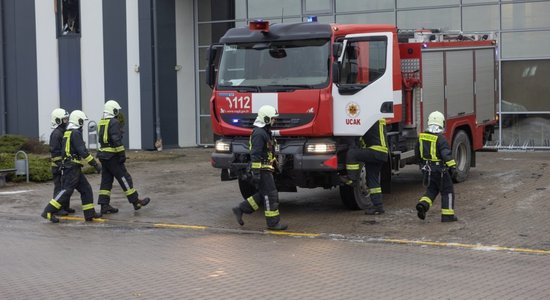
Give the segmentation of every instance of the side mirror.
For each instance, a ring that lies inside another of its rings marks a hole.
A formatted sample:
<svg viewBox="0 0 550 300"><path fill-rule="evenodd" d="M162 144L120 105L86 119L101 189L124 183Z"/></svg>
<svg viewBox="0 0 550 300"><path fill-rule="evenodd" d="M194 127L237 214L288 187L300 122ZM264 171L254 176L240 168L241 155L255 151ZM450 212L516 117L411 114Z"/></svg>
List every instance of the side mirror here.
<svg viewBox="0 0 550 300"><path fill-rule="evenodd" d="M340 57L342 52L343 46L344 45L340 42L335 42L333 45L332 53L334 58L336 59Z"/></svg>
<svg viewBox="0 0 550 300"><path fill-rule="evenodd" d="M216 78L216 58L218 55L218 50L220 49L220 45L212 45L208 48L207 53L207 60L208 60L205 72L205 76L206 84L212 88L214 87Z"/></svg>

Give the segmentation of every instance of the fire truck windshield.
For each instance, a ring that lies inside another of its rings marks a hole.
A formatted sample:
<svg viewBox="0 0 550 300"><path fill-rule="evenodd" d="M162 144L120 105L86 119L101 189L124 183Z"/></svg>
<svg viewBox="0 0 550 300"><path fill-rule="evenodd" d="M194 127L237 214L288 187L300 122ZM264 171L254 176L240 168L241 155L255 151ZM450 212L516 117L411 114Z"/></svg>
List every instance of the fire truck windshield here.
<svg viewBox="0 0 550 300"><path fill-rule="evenodd" d="M268 42L229 44L224 45L220 63L217 88L221 90L236 89L254 91L277 91L293 89L310 89L328 86L330 58L330 43L328 39L312 39L308 40L274 41Z"/></svg>

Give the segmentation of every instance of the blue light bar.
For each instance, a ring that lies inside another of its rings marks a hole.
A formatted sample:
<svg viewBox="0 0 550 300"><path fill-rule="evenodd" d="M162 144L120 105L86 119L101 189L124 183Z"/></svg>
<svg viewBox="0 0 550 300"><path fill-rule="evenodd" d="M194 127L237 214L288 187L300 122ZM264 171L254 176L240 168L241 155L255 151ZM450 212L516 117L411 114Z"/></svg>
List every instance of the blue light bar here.
<svg viewBox="0 0 550 300"><path fill-rule="evenodd" d="M307 22L316 22L318 21L318 17L316 16L308 16L307 18Z"/></svg>

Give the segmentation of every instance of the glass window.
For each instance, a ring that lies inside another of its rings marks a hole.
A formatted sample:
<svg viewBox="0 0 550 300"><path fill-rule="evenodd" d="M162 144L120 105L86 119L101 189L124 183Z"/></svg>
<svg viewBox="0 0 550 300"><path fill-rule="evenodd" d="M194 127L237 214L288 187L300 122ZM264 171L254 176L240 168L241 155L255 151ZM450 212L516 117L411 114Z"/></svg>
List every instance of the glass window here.
<svg viewBox="0 0 550 300"><path fill-rule="evenodd" d="M502 4L502 29L515 29L538 28L550 27L550 18L548 17L550 14L550 2L546 1L545 2L527 3Z"/></svg>
<svg viewBox="0 0 550 300"><path fill-rule="evenodd" d="M200 71L199 74L200 96L199 94L200 100L200 114L203 115L209 115L210 113L210 100L212 93L212 89L206 84L205 75L206 74L204 71Z"/></svg>
<svg viewBox="0 0 550 300"><path fill-rule="evenodd" d="M462 0L462 4L468 4L485 3L495 3L499 1L500 0Z"/></svg>
<svg viewBox="0 0 550 300"><path fill-rule="evenodd" d="M269 0L248 0L248 7L249 19L263 18L270 17L293 16L301 16L301 0L281 0L277 1Z"/></svg>
<svg viewBox="0 0 550 300"><path fill-rule="evenodd" d="M542 147L550 147L550 114L504 114L501 116L502 128L502 134L501 138L503 147L523 148Z"/></svg>
<svg viewBox="0 0 550 300"><path fill-rule="evenodd" d="M246 0L200 0L202 1L197 1L198 5L198 10L199 22L202 21L231 20L238 19L246 19Z"/></svg>
<svg viewBox="0 0 550 300"><path fill-rule="evenodd" d="M219 69L218 89L229 88L249 89L253 91L275 91L294 87L299 88L320 88L328 84L330 54L329 39L312 39L309 40L275 41L267 43L243 43L224 46Z"/></svg>
<svg viewBox="0 0 550 300"><path fill-rule="evenodd" d="M336 15L336 22L342 24L395 24L395 14L392 12L383 12L379 13L370 13L347 15Z"/></svg>
<svg viewBox="0 0 550 300"><path fill-rule="evenodd" d="M332 1L330 0L306 0L305 3L304 11L305 13L318 12L332 12Z"/></svg>
<svg viewBox="0 0 550 300"><path fill-rule="evenodd" d="M550 78L550 60L528 60L526 61L506 61L502 62L502 96L501 111L506 112L545 111L550 111L550 86L547 79Z"/></svg>
<svg viewBox="0 0 550 300"><path fill-rule="evenodd" d="M509 58L523 58L546 57L550 56L550 31L535 31L531 32L505 32L501 34L501 57L506 59Z"/></svg>
<svg viewBox="0 0 550 300"><path fill-rule="evenodd" d="M489 6L477 6L463 7L463 31L469 32L480 31L490 31L499 30L499 5L491 5Z"/></svg>
<svg viewBox="0 0 550 300"><path fill-rule="evenodd" d="M214 144L214 135L212 129L212 122L210 117L208 116L201 116L200 119L200 144L205 145L209 145Z"/></svg>
<svg viewBox="0 0 550 300"><path fill-rule="evenodd" d="M437 28L445 30L456 30L460 29L460 8L446 8L444 9L430 9L422 10L398 11L397 22L398 27L402 29L434 28Z"/></svg>
<svg viewBox="0 0 550 300"><path fill-rule="evenodd" d="M199 38L199 45L204 46L219 42L219 39L224 35L227 30L235 27L235 22L224 22L220 23L216 23L198 24Z"/></svg>
<svg viewBox="0 0 550 300"><path fill-rule="evenodd" d="M380 0L358 1L345 1L339 0L341 1L336 1L336 12L353 12L369 10L394 9L394 1Z"/></svg>
<svg viewBox="0 0 550 300"><path fill-rule="evenodd" d="M341 66L341 75L340 84L346 84L361 85L365 86L379 79L386 72L386 59L387 37L373 37L359 40L348 40Z"/></svg>
<svg viewBox="0 0 550 300"><path fill-rule="evenodd" d="M59 25L58 30L58 35L61 36L80 34L80 0L59 0L56 2L57 8L57 20Z"/></svg>
<svg viewBox="0 0 550 300"><path fill-rule="evenodd" d="M459 4L459 0L413 0L415 1L407 0L398 0L397 3L397 8L402 8L423 7L432 6L449 5L457 5Z"/></svg>

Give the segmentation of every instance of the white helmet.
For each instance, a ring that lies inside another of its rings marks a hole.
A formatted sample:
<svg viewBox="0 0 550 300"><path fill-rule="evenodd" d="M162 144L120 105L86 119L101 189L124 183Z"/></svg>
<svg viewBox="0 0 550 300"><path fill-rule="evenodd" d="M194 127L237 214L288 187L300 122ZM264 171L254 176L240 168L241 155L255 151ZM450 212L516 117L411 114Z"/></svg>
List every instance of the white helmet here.
<svg viewBox="0 0 550 300"><path fill-rule="evenodd" d="M69 114L67 111L61 108L57 108L52 111L51 116L51 127L53 128L57 128L58 126L68 122Z"/></svg>
<svg viewBox="0 0 550 300"><path fill-rule="evenodd" d="M69 117L69 123L73 124L80 127L83 126L84 122L84 121L88 120L88 119L84 112L80 110L75 110L73 111L72 111Z"/></svg>
<svg viewBox="0 0 550 300"><path fill-rule="evenodd" d="M113 100L108 100L104 105L104 112L111 114L114 116L116 116L118 115L121 108L121 107L117 101Z"/></svg>
<svg viewBox="0 0 550 300"><path fill-rule="evenodd" d="M273 106L269 105L263 105L258 111L258 115L254 123L254 126L260 127L264 127L266 125L272 125L275 117L279 116L276 109Z"/></svg>
<svg viewBox="0 0 550 300"><path fill-rule="evenodd" d="M445 127L445 119L444 115L440 112L439 111L435 111L429 114L428 121L427 131L433 133L440 133L444 131Z"/></svg>

